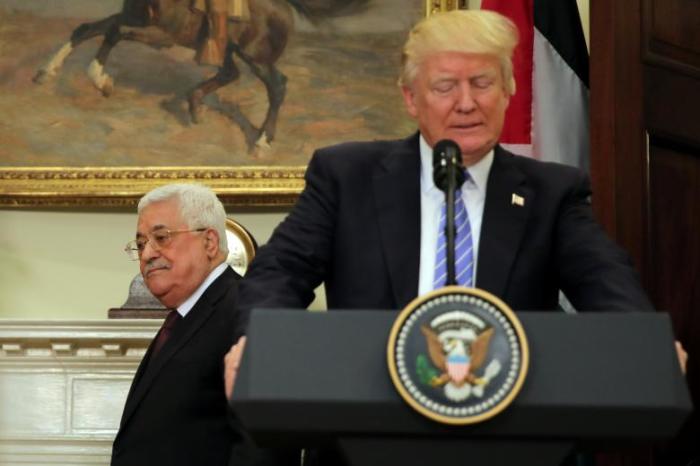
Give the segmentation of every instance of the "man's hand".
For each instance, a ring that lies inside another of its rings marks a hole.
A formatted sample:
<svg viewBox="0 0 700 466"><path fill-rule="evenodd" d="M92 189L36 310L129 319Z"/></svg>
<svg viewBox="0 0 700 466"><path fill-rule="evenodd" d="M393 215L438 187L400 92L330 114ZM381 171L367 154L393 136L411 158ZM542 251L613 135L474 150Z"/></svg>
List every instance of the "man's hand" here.
<svg viewBox="0 0 700 466"><path fill-rule="evenodd" d="M679 341L675 341L675 345L680 365L683 374L685 375L687 366L688 355Z"/></svg>
<svg viewBox="0 0 700 466"><path fill-rule="evenodd" d="M239 367L246 341L246 337L242 336L231 348L224 358L225 369L224 373L225 391L228 400L230 400L232 396L236 377Z"/></svg>

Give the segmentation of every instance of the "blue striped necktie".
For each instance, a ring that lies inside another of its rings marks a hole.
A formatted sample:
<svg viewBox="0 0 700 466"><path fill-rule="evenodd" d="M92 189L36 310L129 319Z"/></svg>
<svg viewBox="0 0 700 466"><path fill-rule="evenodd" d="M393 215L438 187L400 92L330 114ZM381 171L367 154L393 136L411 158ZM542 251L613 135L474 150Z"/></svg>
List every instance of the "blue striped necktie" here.
<svg viewBox="0 0 700 466"><path fill-rule="evenodd" d="M459 286L473 287L474 257L472 237L470 223L461 193L461 189L457 189L455 193L455 226L456 230L455 241L455 269L456 281ZM446 205L443 201L441 217L440 217L433 287L435 289L445 286L447 277L446 255L446 237L445 233L446 215ZM467 173L467 182L470 174Z"/></svg>

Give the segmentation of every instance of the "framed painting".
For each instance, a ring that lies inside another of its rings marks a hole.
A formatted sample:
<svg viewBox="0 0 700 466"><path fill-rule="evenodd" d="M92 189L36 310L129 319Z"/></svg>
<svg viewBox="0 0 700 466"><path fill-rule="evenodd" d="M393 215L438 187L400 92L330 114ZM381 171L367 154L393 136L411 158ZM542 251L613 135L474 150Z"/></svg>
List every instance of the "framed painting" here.
<svg viewBox="0 0 700 466"><path fill-rule="evenodd" d="M276 205L292 203L302 188L305 166L315 148L346 141L403 137L414 131L414 123L406 116L396 84L401 46L410 27L423 16L437 10L454 8L449 0L230 0L234 10L246 7L228 19L225 60L219 64L198 64L203 29L213 24L202 10L203 0L153 0L149 2L125 0L0 0L0 207L85 206L131 206L144 193L159 184L178 181L200 181L212 187L228 205Z"/></svg>

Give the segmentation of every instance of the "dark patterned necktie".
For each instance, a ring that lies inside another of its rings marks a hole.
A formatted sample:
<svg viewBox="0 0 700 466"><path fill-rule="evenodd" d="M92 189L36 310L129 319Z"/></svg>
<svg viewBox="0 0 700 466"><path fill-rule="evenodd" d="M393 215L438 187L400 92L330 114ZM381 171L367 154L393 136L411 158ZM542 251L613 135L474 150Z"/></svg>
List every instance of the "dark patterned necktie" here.
<svg viewBox="0 0 700 466"><path fill-rule="evenodd" d="M181 320L181 317L177 310L172 309L166 317L156 337L152 350L151 359L156 356L170 336L176 324Z"/></svg>

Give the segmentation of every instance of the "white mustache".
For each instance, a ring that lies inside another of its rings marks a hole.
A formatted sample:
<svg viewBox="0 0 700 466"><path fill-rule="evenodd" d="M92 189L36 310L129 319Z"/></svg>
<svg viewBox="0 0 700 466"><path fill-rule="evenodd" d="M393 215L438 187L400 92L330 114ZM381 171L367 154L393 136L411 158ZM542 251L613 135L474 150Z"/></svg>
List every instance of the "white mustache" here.
<svg viewBox="0 0 700 466"><path fill-rule="evenodd" d="M148 275L151 271L159 269L170 269L170 264L165 261L156 259L150 262L149 262L145 265L143 273L144 275Z"/></svg>

